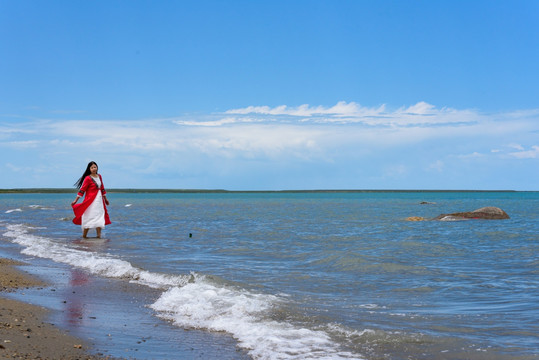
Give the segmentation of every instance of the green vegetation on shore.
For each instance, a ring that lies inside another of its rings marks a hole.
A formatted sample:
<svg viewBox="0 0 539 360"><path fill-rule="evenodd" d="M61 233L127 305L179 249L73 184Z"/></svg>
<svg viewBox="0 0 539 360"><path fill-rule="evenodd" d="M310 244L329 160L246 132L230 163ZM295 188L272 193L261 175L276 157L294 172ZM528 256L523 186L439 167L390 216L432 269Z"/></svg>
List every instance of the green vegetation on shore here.
<svg viewBox="0 0 539 360"><path fill-rule="evenodd" d="M333 190L329 189L325 190L233 190L211 189L107 189L107 192L112 193L385 193L399 193L403 192L414 193L454 192L517 192L514 190L371 190L367 189L347 190ZM18 189L0 189L0 193L17 193L21 194L28 193L76 193L76 189L72 188L20 188Z"/></svg>

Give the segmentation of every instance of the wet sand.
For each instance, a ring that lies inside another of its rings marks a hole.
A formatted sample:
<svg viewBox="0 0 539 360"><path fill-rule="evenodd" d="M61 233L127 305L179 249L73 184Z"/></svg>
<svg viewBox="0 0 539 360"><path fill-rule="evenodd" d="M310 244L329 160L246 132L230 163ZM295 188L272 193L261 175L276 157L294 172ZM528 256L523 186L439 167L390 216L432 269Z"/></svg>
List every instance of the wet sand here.
<svg viewBox="0 0 539 360"><path fill-rule="evenodd" d="M13 260L0 258L0 358L5 359L64 359L68 360L83 359L112 359L108 357L89 355L89 346L81 340L70 335L60 330L53 325L45 321L49 311L44 308L5 298L2 294L27 288L46 286L42 281L13 267L22 263Z"/></svg>

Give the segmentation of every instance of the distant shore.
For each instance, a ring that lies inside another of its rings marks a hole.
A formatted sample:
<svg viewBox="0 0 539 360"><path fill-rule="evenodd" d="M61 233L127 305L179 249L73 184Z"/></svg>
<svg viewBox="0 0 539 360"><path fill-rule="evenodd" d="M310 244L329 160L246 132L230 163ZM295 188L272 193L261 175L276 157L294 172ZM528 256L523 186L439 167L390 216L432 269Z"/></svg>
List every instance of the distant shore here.
<svg viewBox="0 0 539 360"><path fill-rule="evenodd" d="M67 360L84 359L92 360L101 359L110 359L110 357L92 355L88 355L88 345L81 340L65 333L53 325L46 322L48 310L41 307L6 298L4 294L8 292L31 287L43 287L48 286L40 280L15 268L23 263L9 259L0 258L0 359L63 359Z"/></svg>
<svg viewBox="0 0 539 360"><path fill-rule="evenodd" d="M441 193L447 193L468 192L473 193L482 192L487 193L492 192L496 193L503 192L535 192L533 191L501 190L413 190L396 190L390 189L386 190L382 189L364 189L334 190L330 189L310 190L234 190L212 189L129 189L119 189L111 188L106 191L110 193L225 193L313 193ZM76 189L72 188L14 188L12 189L0 189L0 194L5 193L76 193Z"/></svg>

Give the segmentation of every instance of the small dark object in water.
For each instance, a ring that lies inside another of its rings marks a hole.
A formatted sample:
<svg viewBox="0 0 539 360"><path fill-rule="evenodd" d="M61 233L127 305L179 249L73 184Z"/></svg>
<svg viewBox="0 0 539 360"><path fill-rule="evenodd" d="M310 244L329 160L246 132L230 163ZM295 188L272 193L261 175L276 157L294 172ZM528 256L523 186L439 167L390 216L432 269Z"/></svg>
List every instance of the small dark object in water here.
<svg viewBox="0 0 539 360"><path fill-rule="evenodd" d="M189 238L192 238L192 233L189 233Z"/></svg>

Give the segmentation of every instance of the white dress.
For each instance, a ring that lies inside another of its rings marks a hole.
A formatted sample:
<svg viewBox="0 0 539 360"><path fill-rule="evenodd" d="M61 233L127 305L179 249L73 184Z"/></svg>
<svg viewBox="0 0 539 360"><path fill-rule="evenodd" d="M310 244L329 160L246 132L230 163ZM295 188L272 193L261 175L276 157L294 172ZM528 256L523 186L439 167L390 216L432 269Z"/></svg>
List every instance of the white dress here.
<svg viewBox="0 0 539 360"><path fill-rule="evenodd" d="M105 228L105 211L103 203L102 194L100 189L101 181L99 177L95 178L91 177L97 184L99 190L94 200L91 204L85 211L82 216L81 226L83 229Z"/></svg>

